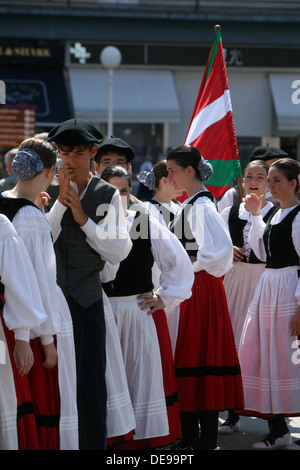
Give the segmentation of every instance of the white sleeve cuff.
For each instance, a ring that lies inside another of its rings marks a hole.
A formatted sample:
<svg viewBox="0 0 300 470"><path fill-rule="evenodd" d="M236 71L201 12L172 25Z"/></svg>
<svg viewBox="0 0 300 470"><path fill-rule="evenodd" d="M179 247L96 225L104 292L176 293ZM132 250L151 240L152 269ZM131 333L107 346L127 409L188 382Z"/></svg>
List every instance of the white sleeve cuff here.
<svg viewBox="0 0 300 470"><path fill-rule="evenodd" d="M47 345L51 344L54 340L54 339L52 335L42 335L41 334L40 339L42 345Z"/></svg>
<svg viewBox="0 0 300 470"><path fill-rule="evenodd" d="M86 223L80 227L86 235L88 238L92 238L95 233L95 228L96 224L89 218L88 218Z"/></svg>
<svg viewBox="0 0 300 470"><path fill-rule="evenodd" d="M15 340L19 340L24 341L29 343L30 339L30 329L23 328L19 328L14 330L15 338Z"/></svg>

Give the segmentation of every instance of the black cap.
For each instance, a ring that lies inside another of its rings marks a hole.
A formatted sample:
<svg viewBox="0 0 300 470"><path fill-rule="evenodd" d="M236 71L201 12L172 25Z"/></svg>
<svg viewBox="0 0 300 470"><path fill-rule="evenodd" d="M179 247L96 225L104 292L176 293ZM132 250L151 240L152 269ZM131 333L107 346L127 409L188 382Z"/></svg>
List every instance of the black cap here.
<svg viewBox="0 0 300 470"><path fill-rule="evenodd" d="M131 162L131 160L135 157L135 153L132 147L124 141L121 139L112 137L110 138L103 139L103 140L99 146L97 154L97 156L101 155L104 151L111 150L116 150L120 152L126 156L127 162Z"/></svg>
<svg viewBox="0 0 300 470"><path fill-rule="evenodd" d="M48 141L53 142L60 145L71 146L77 146L85 144L91 142L97 145L99 145L103 139L102 133L93 125L87 121L75 118L66 121L57 126L50 131L48 135Z"/></svg>
<svg viewBox="0 0 300 470"><path fill-rule="evenodd" d="M266 145L267 146L262 146L258 147L251 153L250 157L250 161L259 160L267 161L276 158L284 158L288 157L288 154L284 151L279 148Z"/></svg>

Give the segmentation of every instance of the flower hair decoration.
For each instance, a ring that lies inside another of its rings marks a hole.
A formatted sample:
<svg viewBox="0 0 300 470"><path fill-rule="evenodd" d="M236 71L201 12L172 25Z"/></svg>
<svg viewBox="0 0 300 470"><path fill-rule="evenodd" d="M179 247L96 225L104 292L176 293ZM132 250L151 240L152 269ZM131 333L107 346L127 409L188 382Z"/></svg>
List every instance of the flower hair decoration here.
<svg viewBox="0 0 300 470"><path fill-rule="evenodd" d="M210 178L213 174L213 168L211 164L206 160L202 157L201 156L201 160L200 160L198 165L198 169L200 173L201 179L203 181L205 181Z"/></svg>
<svg viewBox="0 0 300 470"><path fill-rule="evenodd" d="M35 150L31 149L21 149L16 155L12 163L12 169L13 173L18 179L23 180L28 180L33 178L37 174L42 172L45 168L40 156Z"/></svg>
<svg viewBox="0 0 300 470"><path fill-rule="evenodd" d="M143 171L138 174L137 173L137 178L140 182L146 186L151 190L154 190L155 188L156 180L155 175L153 169L149 170L151 171Z"/></svg>

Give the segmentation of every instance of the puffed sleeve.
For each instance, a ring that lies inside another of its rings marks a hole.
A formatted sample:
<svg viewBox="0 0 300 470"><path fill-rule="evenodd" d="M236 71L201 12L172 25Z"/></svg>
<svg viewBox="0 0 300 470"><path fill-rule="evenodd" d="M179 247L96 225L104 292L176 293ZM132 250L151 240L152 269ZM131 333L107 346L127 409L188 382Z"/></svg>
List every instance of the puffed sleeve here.
<svg viewBox="0 0 300 470"><path fill-rule="evenodd" d="M16 231L22 239L26 247L34 269L38 283L45 313L47 314L47 321L42 324L39 328L34 329L33 333L37 336L44 337L40 339L44 345L52 340L52 335L56 335L60 331L61 325L61 319L59 311L59 300L56 279L56 260L51 237L51 230L46 218L42 212L35 208L30 206L25 206L19 210L13 220Z"/></svg>
<svg viewBox="0 0 300 470"><path fill-rule="evenodd" d="M4 215L0 215L0 269L1 281L4 286L4 292L5 302L3 310L3 317L6 325L10 330L14 330L16 340L30 341L30 330L38 327L46 321L47 317L44 310L38 284L34 270L26 248L22 240L18 235L10 221Z"/></svg>
<svg viewBox="0 0 300 470"><path fill-rule="evenodd" d="M251 248L254 252L258 259L264 262L266 261L266 254L263 241L263 235L266 224L263 220L262 214L256 216L252 216L252 222L251 227L249 233L249 244Z"/></svg>
<svg viewBox="0 0 300 470"><path fill-rule="evenodd" d="M159 283L159 287L156 291L156 294L160 295L166 306L170 307L177 305L192 295L192 288L194 281L194 274L191 262L186 252L177 237L150 215L149 220L151 242L153 257L160 271Z"/></svg>
<svg viewBox="0 0 300 470"><path fill-rule="evenodd" d="M197 260L193 263L194 273L203 270L216 277L221 277L227 273L232 267L233 253L233 246L229 232L221 216L217 211L214 204L207 197L201 197L192 206L188 213L187 218L194 237L199 247L197 254Z"/></svg>
<svg viewBox="0 0 300 470"><path fill-rule="evenodd" d="M223 210L227 207L231 207L233 204L234 197L234 193L236 192L235 188L230 188L230 189L226 191L226 192L217 204L218 210L219 213L223 212Z"/></svg>
<svg viewBox="0 0 300 470"><path fill-rule="evenodd" d="M229 211L230 213L231 206L227 207L223 210L222 210L221 214L220 214L223 220L227 227L228 227Z"/></svg>
<svg viewBox="0 0 300 470"><path fill-rule="evenodd" d="M158 220L161 224L165 226L166 225L164 221L164 219L161 213L154 204L153 204L149 201L145 201L145 205L148 213L149 214L154 218Z"/></svg>
<svg viewBox="0 0 300 470"><path fill-rule="evenodd" d="M120 265L120 263L112 264L110 262L106 261L103 269L100 273L100 280L102 283L106 283L111 281L115 279L116 275Z"/></svg>

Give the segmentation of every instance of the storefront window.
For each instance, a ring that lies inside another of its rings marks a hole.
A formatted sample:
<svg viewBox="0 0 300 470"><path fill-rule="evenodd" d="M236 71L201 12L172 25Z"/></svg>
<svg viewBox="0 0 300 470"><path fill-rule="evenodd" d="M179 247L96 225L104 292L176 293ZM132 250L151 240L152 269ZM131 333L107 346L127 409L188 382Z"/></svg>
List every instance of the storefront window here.
<svg viewBox="0 0 300 470"><path fill-rule="evenodd" d="M132 169L133 175L136 175L139 171L140 166L146 159L150 161L154 164L159 159L163 152L163 124L126 124L114 123L114 136L122 139L132 146L135 152L136 156L132 162ZM101 124L100 129L103 134L106 135L106 125Z"/></svg>

